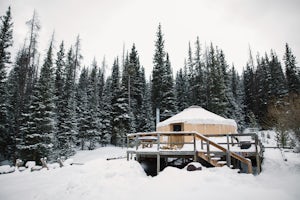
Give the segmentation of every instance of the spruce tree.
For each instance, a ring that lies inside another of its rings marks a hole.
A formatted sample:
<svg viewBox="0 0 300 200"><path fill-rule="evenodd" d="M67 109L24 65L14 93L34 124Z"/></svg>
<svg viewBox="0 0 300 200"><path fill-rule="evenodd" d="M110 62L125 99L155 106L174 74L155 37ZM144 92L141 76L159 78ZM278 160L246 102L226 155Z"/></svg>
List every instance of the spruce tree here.
<svg viewBox="0 0 300 200"><path fill-rule="evenodd" d="M10 156L13 153L11 147L13 143L11 136L8 129L9 124L8 113L8 107L7 96L8 98L6 79L7 65L11 63L10 60L10 53L7 49L12 46L12 29L13 23L10 21L12 20L11 15L10 6L7 11L5 16L1 17L0 32L0 160L2 155L4 159L11 159Z"/></svg>
<svg viewBox="0 0 300 200"><path fill-rule="evenodd" d="M286 46L285 53L284 57L284 60L286 72L287 82L288 90L290 94L299 94L300 92L300 73L296 66L296 62L295 57L292 52L291 49L287 43Z"/></svg>
<svg viewBox="0 0 300 200"><path fill-rule="evenodd" d="M24 142L21 148L22 154L24 159L28 160L28 159L37 161L38 162L40 158L47 157L53 159L55 155L53 155L54 140L55 130L55 106L53 97L54 95L54 80L53 69L52 40L49 47L44 63L41 69L40 77L34 90L32 98L31 105L29 108L29 112L24 115L28 115L28 119L27 123L23 125L22 131L24 131Z"/></svg>
<svg viewBox="0 0 300 200"><path fill-rule="evenodd" d="M164 49L164 42L163 35L161 29L161 25L159 24L157 35L157 39L155 43L155 51L153 61L154 65L152 75L152 86L151 90L153 115L155 116L155 110L159 107L161 115L161 120L165 120L171 116L176 112L175 97L174 90L174 86L171 67L168 54L166 57L166 53Z"/></svg>

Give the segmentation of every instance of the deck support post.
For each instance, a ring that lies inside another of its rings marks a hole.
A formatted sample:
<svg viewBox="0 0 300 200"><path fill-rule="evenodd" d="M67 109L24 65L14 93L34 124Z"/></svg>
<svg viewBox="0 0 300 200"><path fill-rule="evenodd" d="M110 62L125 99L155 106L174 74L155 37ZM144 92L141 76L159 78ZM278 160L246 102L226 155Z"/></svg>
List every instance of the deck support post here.
<svg viewBox="0 0 300 200"><path fill-rule="evenodd" d="M230 150L229 139L229 135L228 134L226 135L227 139L227 150Z"/></svg>
<svg viewBox="0 0 300 200"><path fill-rule="evenodd" d="M231 159L230 152L228 149L226 152L226 159L227 165L230 169L231 162Z"/></svg>
<svg viewBox="0 0 300 200"><path fill-rule="evenodd" d="M157 156L157 176L159 174L160 170L160 155L158 151Z"/></svg>
<svg viewBox="0 0 300 200"><path fill-rule="evenodd" d="M261 168L260 170L261 165L260 160L258 149L258 137L259 136L255 135L255 143L256 157L257 171L258 174L260 174Z"/></svg>
<svg viewBox="0 0 300 200"><path fill-rule="evenodd" d="M127 161L129 161L129 152L127 152Z"/></svg>
<svg viewBox="0 0 300 200"><path fill-rule="evenodd" d="M194 149L194 162L198 161L197 160L197 154L196 141L195 132L193 135Z"/></svg>

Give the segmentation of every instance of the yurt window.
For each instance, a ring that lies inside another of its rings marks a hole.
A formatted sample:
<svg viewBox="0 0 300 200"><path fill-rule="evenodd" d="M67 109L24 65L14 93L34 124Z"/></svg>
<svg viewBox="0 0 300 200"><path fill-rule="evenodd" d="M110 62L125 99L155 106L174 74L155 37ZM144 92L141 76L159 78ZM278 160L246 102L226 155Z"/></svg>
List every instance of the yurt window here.
<svg viewBox="0 0 300 200"><path fill-rule="evenodd" d="M173 124L173 131L182 131L182 124Z"/></svg>

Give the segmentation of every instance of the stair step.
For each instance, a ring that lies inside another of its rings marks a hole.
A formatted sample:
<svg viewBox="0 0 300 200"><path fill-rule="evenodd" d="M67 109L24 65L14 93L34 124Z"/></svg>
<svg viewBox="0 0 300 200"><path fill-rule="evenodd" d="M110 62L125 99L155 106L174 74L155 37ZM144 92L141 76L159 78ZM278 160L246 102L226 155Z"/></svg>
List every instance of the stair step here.
<svg viewBox="0 0 300 200"><path fill-rule="evenodd" d="M211 159L211 160L218 161L222 160L221 159L220 157L214 157L212 158Z"/></svg>
<svg viewBox="0 0 300 200"><path fill-rule="evenodd" d="M219 161L216 163L221 164L225 164L223 165L227 164L227 161Z"/></svg>
<svg viewBox="0 0 300 200"><path fill-rule="evenodd" d="M214 157L216 155L212 153L208 154L211 156L209 157ZM205 156L208 156L207 152L206 154L205 152Z"/></svg>

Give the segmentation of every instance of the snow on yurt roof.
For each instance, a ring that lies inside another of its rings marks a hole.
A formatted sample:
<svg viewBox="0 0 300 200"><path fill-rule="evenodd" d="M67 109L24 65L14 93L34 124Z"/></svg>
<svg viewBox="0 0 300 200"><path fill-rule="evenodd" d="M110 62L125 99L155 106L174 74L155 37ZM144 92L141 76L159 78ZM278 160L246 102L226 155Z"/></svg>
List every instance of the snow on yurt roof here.
<svg viewBox="0 0 300 200"><path fill-rule="evenodd" d="M157 124L157 127L160 127L165 126L171 124L177 123L198 124L216 124L229 125L237 127L235 120L229 119L227 119L211 112L206 110L201 107L197 106L192 106L188 108L168 119Z"/></svg>

